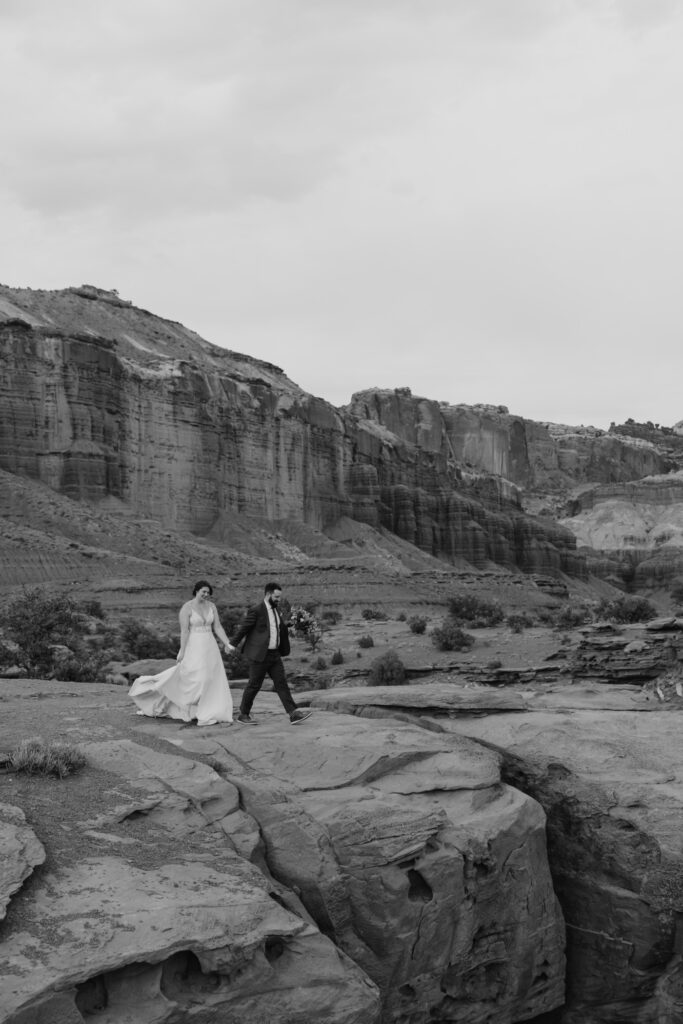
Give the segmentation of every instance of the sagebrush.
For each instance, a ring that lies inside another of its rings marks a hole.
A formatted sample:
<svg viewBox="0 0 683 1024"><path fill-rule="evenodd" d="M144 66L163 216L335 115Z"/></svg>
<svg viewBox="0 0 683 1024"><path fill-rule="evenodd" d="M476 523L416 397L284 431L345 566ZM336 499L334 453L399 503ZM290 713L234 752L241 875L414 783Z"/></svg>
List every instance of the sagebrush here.
<svg viewBox="0 0 683 1024"><path fill-rule="evenodd" d="M387 621L387 614L382 610L370 608L364 608L361 613L362 619L369 621Z"/></svg>
<svg viewBox="0 0 683 1024"><path fill-rule="evenodd" d="M525 628L528 628L534 625L534 618L524 611L519 613L514 613L507 616L506 621L507 626L515 633L519 633L523 632Z"/></svg>
<svg viewBox="0 0 683 1024"><path fill-rule="evenodd" d="M596 610L596 617L618 623L632 623L649 621L657 616L657 609L649 600L636 596L625 595L617 598L601 601Z"/></svg>
<svg viewBox="0 0 683 1024"><path fill-rule="evenodd" d="M556 613L554 620L555 626L560 630L564 630L574 628L591 622L593 618L593 611L591 607L585 604L569 604Z"/></svg>
<svg viewBox="0 0 683 1024"><path fill-rule="evenodd" d="M437 649L443 651L459 651L466 650L472 647L475 641L474 637L464 631L453 618L447 618L438 626L433 629L431 633L432 642Z"/></svg>
<svg viewBox="0 0 683 1024"><path fill-rule="evenodd" d="M398 685L404 684L406 677L405 666L394 650L388 650L372 662L367 679L367 686Z"/></svg>
<svg viewBox="0 0 683 1024"><path fill-rule="evenodd" d="M461 625L465 625L471 628L481 628L494 626L503 621L504 613L502 606L497 601L479 597L471 594L461 593L451 595L448 600L448 610L451 619Z"/></svg>
<svg viewBox="0 0 683 1024"><path fill-rule="evenodd" d="M178 649L178 640L158 633L153 627L132 618L126 618L121 621L119 628L121 640L124 647L132 656L139 659L152 658L164 658L175 657Z"/></svg>

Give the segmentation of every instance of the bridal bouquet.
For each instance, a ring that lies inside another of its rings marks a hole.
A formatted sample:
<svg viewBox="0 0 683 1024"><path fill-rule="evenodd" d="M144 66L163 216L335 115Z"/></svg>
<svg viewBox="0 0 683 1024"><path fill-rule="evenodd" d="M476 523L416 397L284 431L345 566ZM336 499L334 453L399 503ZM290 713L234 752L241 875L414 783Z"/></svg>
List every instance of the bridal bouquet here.
<svg viewBox="0 0 683 1024"><path fill-rule="evenodd" d="M303 607L296 607L291 609L289 624L290 629L294 635L304 640L309 647L311 651L315 651L319 645L322 639L322 629L314 616Z"/></svg>

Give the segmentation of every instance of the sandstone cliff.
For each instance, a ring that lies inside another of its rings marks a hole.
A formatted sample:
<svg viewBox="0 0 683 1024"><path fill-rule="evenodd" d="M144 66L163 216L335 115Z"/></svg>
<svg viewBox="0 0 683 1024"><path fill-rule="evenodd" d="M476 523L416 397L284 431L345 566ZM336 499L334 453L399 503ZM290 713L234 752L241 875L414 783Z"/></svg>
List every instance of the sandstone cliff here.
<svg viewBox="0 0 683 1024"><path fill-rule="evenodd" d="M626 483L610 484L595 484L578 490L569 503L570 517L559 520L576 535L578 544L602 553L603 569L597 567L595 556L591 556L592 570L605 575L611 574L638 589L667 586L683 572L683 472L679 471L656 475Z"/></svg>
<svg viewBox="0 0 683 1024"><path fill-rule="evenodd" d="M683 450L673 429L628 423L608 430L534 422L512 414L503 406L452 405L412 395L410 388L360 391L340 410L298 388L279 368L247 355L213 346L185 327L136 308L115 294L89 286L52 292L0 287L0 468L38 481L75 500L153 520L164 527L222 543L237 536L236 517L245 516L333 533L344 519L391 532L431 557L480 569L494 563L511 570L587 575L586 552L577 550L576 540L604 552L590 561L590 571L603 571L622 584L631 571L610 553L626 546L638 551L644 528L601 530L586 511L588 486L630 487L643 477L668 476L680 466ZM645 546L657 547L667 529L671 554L678 535L681 504ZM584 495L566 516L565 498L577 486ZM663 575L653 560L640 574L652 583ZM593 490L595 504L606 497Z"/></svg>
<svg viewBox="0 0 683 1024"><path fill-rule="evenodd" d="M185 328L128 305L116 295L88 287L57 292L4 289L0 287L0 357L2 364L0 467L12 473L27 475L76 500L99 503L116 499L132 512L185 532L220 537L226 517L239 513L330 528L344 516L389 530L431 555L480 567L495 563L525 571L584 572L571 533L551 522L524 515L516 483L528 478L531 464L525 454L525 422L505 415L501 422L420 399L404 391L357 395L349 407L339 410L299 389L278 367L209 344ZM476 471L466 463L476 448L482 458Z"/></svg>
<svg viewBox="0 0 683 1024"><path fill-rule="evenodd" d="M509 413L505 406L477 405L452 405L412 396L408 387L391 391L370 390L354 395L349 408L359 419L376 423L408 443L416 444L424 451L439 452L467 473L488 474L526 489L543 491L564 490L582 483L631 481L650 474L667 472L678 464L670 451L663 452L661 446L638 437L619 435L592 427L574 427L551 423L539 423Z"/></svg>

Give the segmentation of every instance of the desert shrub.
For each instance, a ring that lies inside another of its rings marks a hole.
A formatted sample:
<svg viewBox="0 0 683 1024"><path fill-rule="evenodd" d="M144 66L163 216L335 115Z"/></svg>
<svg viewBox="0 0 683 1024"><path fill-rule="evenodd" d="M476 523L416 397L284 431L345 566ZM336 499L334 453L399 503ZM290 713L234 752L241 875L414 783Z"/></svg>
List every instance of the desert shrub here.
<svg viewBox="0 0 683 1024"><path fill-rule="evenodd" d="M216 608L221 624L226 634L229 638L236 632L244 617L244 609L237 607L226 605L222 603L217 603Z"/></svg>
<svg viewBox="0 0 683 1024"><path fill-rule="evenodd" d="M405 666L394 650L389 650L372 661L367 679L368 686L399 685L405 682L406 675Z"/></svg>
<svg viewBox="0 0 683 1024"><path fill-rule="evenodd" d="M150 626L132 618L124 618L119 625L119 630L121 641L127 652L137 659L175 657L178 650L178 640L160 634Z"/></svg>
<svg viewBox="0 0 683 1024"><path fill-rule="evenodd" d="M327 662L325 658L320 655L313 664L313 667L318 670L324 670L328 668Z"/></svg>
<svg viewBox="0 0 683 1024"><path fill-rule="evenodd" d="M412 633L419 635L425 634L427 624L427 620L424 616L415 616L411 616L408 622L409 627Z"/></svg>
<svg viewBox="0 0 683 1024"><path fill-rule="evenodd" d="M86 762L85 754L75 745L57 741L45 742L40 736L23 741L8 754L7 763L11 770L28 774L54 775L62 779L82 767Z"/></svg>
<svg viewBox="0 0 683 1024"><path fill-rule="evenodd" d="M358 640L358 646L362 648L369 648L374 647L374 641L372 637L368 634L363 634Z"/></svg>
<svg viewBox="0 0 683 1024"><path fill-rule="evenodd" d="M558 611L554 617L554 624L560 630L564 630L578 627L592 621L593 615L592 609L588 605L582 604L576 604L574 605L567 605Z"/></svg>
<svg viewBox="0 0 683 1024"><path fill-rule="evenodd" d="M344 664L344 657L341 650L336 650L333 654L331 658L331 663L334 665Z"/></svg>
<svg viewBox="0 0 683 1024"><path fill-rule="evenodd" d="M337 610L326 610L321 617L322 621L330 625L337 625L342 619L342 613Z"/></svg>
<svg viewBox="0 0 683 1024"><path fill-rule="evenodd" d="M303 640L307 647L312 652L316 652L322 641L322 629L314 615L305 607L291 608L289 620L289 627L293 635Z"/></svg>
<svg viewBox="0 0 683 1024"><path fill-rule="evenodd" d="M98 599L87 599L80 601L78 606L85 615L102 620L105 618L105 613L101 603Z"/></svg>
<svg viewBox="0 0 683 1024"><path fill-rule="evenodd" d="M361 615L364 620L371 621L386 621L387 617L386 613L378 609L366 608L362 610Z"/></svg>
<svg viewBox="0 0 683 1024"><path fill-rule="evenodd" d="M596 613L599 618L618 623L633 623L647 621L657 616L657 610L651 602L643 597L624 595L614 599L603 600L596 609Z"/></svg>
<svg viewBox="0 0 683 1024"><path fill-rule="evenodd" d="M480 628L494 626L503 621L504 613L499 602L482 598L469 594L456 594L450 596L448 600L448 608L450 616L456 623L463 624L473 628Z"/></svg>
<svg viewBox="0 0 683 1024"><path fill-rule="evenodd" d="M506 623L513 633L521 633L524 629L533 625L534 621L532 617L524 612L507 615Z"/></svg>
<svg viewBox="0 0 683 1024"><path fill-rule="evenodd" d="M672 583L670 589L670 594L673 600L679 604L683 604L683 578L677 577Z"/></svg>
<svg viewBox="0 0 683 1024"><path fill-rule="evenodd" d="M499 659L494 659L485 664L485 668L490 671L494 671L502 667L502 661Z"/></svg>
<svg viewBox="0 0 683 1024"><path fill-rule="evenodd" d="M28 674L43 678L52 678L55 666L55 650L60 647L74 648L78 645L85 628L84 617L77 604L65 596L50 596L43 590L39 588L26 592L7 606L1 620L5 635L17 645L13 658Z"/></svg>
<svg viewBox="0 0 683 1024"><path fill-rule="evenodd" d="M79 643L74 645L76 649L61 648L54 651L53 662L51 676L62 681L85 682L104 682L106 674L105 666L110 659L110 652L103 649L92 650Z"/></svg>
<svg viewBox="0 0 683 1024"><path fill-rule="evenodd" d="M407 617L406 613L402 611L397 616L397 621L402 622L406 621Z"/></svg>
<svg viewBox="0 0 683 1024"><path fill-rule="evenodd" d="M474 637L463 631L455 620L448 618L443 621L441 625L434 628L431 633L432 642L440 651L457 651L466 650L472 647L474 643Z"/></svg>

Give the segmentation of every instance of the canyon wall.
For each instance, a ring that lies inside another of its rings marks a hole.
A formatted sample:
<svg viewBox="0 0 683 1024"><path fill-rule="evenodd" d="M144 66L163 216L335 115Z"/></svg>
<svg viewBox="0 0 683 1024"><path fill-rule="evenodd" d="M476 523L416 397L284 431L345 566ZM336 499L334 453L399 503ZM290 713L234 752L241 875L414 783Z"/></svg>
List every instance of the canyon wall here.
<svg viewBox="0 0 683 1024"><path fill-rule="evenodd" d="M381 425L406 442L418 445L422 450L439 453L465 471L495 475L526 489L549 490L570 488L583 483L619 483L674 469L676 464L670 453L663 454L659 445L639 438L618 435L593 427L576 427L532 421L509 413L505 406L449 404L412 396L408 387L390 391L367 390L354 395L348 409L361 420Z"/></svg>
<svg viewBox="0 0 683 1024"><path fill-rule="evenodd" d="M341 410L301 390L277 366L209 344L188 329L134 307L114 294L90 287L54 292L0 288L0 405L0 468L36 479L77 500L95 503L117 498L136 514L196 535L220 535L222 518L233 513L306 523L324 531L345 516L389 530L427 552L453 563L463 560L480 568L492 563L528 571L586 573L571 531L549 519L524 515L519 488L552 488L596 478L619 481L670 468L652 444L588 429L582 433L510 415L504 407L448 405L411 395L409 388L363 391Z"/></svg>

